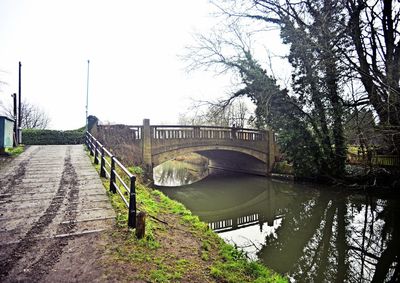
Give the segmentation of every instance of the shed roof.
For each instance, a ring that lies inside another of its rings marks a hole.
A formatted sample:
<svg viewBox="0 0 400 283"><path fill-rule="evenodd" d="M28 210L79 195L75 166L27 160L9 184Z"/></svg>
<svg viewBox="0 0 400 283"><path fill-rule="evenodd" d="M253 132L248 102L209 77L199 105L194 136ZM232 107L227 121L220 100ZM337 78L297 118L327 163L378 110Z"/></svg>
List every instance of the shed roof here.
<svg viewBox="0 0 400 283"><path fill-rule="evenodd" d="M15 120L6 116L0 116L0 120L4 120L3 119L13 122L15 122Z"/></svg>

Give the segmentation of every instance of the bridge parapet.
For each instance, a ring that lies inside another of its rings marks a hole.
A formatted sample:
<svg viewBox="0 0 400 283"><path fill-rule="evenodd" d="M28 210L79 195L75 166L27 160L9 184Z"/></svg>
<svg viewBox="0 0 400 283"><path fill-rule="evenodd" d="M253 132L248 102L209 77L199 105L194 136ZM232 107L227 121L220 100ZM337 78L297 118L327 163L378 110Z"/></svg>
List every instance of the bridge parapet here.
<svg viewBox="0 0 400 283"><path fill-rule="evenodd" d="M174 125L150 125L151 138L156 139L224 139L228 140L233 139L249 141L263 141L267 139L267 131L263 130L248 129L244 128L212 126L196 126ZM143 125L101 125L100 128L120 134L121 129L129 132L132 139L139 140L143 137Z"/></svg>
<svg viewBox="0 0 400 283"><path fill-rule="evenodd" d="M231 140L233 139L251 141L262 141L266 140L266 131L263 131L251 129L230 127L208 126L183 126L161 125L151 125L153 139L220 139Z"/></svg>

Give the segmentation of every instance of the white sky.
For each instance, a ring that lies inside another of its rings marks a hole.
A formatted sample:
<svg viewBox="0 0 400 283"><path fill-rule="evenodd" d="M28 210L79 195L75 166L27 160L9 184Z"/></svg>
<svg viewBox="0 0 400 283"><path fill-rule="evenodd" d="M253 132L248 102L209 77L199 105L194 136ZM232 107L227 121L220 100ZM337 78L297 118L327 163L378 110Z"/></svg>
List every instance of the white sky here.
<svg viewBox="0 0 400 283"><path fill-rule="evenodd" d="M64 130L78 128L85 124L86 84L87 60L90 59L89 113L95 115L102 121L131 124L141 124L143 118L150 118L152 124L177 122L179 114L185 112L191 104L192 99L218 98L225 94L231 82L228 77L217 76L211 72L198 72L187 74L184 69L185 63L177 57L185 53L185 47L191 44L194 31L205 32L218 22L211 14L215 8L205 0L157 0L153 1L93 0L0 0L0 80L8 84L0 86L0 101L4 104L11 104L11 93L18 91L18 61L22 61L22 96L30 102L37 105L46 111L51 119L51 128ZM277 45L280 39L275 36L274 40Z"/></svg>

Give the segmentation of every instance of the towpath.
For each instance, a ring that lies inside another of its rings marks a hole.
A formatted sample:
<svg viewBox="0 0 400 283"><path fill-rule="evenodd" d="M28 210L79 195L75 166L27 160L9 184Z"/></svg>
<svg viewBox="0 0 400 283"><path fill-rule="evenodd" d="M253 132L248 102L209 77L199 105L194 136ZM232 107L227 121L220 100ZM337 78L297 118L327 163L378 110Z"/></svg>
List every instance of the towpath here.
<svg viewBox="0 0 400 283"><path fill-rule="evenodd" d="M6 166L0 169L0 282L86 282L101 281L102 271L99 262L101 258L100 246L102 241L101 232L111 227L114 220L115 215L99 178L84 150L83 145L56 145L54 146L32 146Z"/></svg>

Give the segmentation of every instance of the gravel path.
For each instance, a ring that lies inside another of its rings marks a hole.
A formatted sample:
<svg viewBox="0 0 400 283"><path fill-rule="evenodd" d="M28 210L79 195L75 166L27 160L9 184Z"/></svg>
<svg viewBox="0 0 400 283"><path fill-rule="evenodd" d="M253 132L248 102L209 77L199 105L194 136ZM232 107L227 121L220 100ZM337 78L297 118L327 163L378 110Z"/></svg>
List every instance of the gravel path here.
<svg viewBox="0 0 400 283"><path fill-rule="evenodd" d="M101 281L102 270L99 264L101 240L101 231L111 227L115 216L100 180L84 150L82 145L59 145L55 146L32 146L6 166L0 170L0 282L76 282Z"/></svg>

